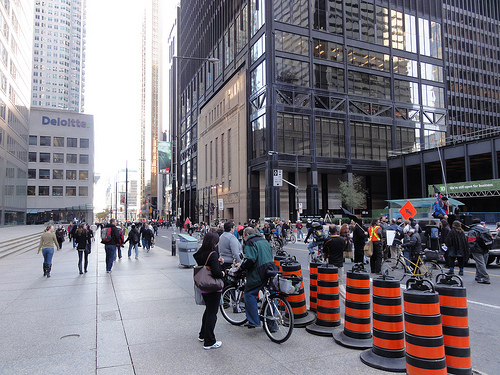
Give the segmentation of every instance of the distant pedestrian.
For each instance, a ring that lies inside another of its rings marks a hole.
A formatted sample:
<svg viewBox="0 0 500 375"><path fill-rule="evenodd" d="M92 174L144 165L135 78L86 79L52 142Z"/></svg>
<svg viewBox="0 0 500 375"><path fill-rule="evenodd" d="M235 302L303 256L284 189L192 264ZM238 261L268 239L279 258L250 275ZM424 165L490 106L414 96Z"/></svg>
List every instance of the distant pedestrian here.
<svg viewBox="0 0 500 375"><path fill-rule="evenodd" d="M89 246L91 246L91 237L90 230L87 230L85 223L81 223L78 227L75 233L74 237L77 244L76 248L78 253L78 262L79 274L83 274L82 267L82 261L84 257L84 269L85 273L87 272L89 251Z"/></svg>
<svg viewBox="0 0 500 375"><path fill-rule="evenodd" d="M106 272L109 273L111 272L113 264L116 254L116 250L117 246L121 246L121 237L120 232L116 226L116 219L112 218L109 223L101 231L105 231L101 241L105 245L106 259ZM106 235L109 233L109 236Z"/></svg>
<svg viewBox="0 0 500 375"><path fill-rule="evenodd" d="M58 228L55 233L59 246L60 249L62 249L62 245L65 239L65 234L66 232L63 226L59 224Z"/></svg>
<svg viewBox="0 0 500 375"><path fill-rule="evenodd" d="M198 338L198 340L204 342L204 349L217 349L222 345L222 341L217 341L215 335L214 331L217 319L217 315L221 298L221 290L213 292L201 292L206 306L202 319L202 323ZM221 268L219 254L217 248L219 241L219 236L214 232L208 232L205 236L201 247L193 256L199 266L202 266L206 264L210 267L211 273L214 278L224 278L224 273Z"/></svg>
<svg viewBox="0 0 500 375"><path fill-rule="evenodd" d="M473 258L476 264L476 272L475 279L478 283L485 284L490 284L490 278L486 268L489 256L489 248L491 248L491 243L487 244L488 241L492 242L492 238L489 229L482 225L480 219L474 218L472 224L470 231L468 232L468 236L470 239L474 239L471 244L471 250ZM489 240L485 241L486 237Z"/></svg>
<svg viewBox="0 0 500 375"><path fill-rule="evenodd" d="M135 259L138 259L138 249L139 239L140 235L136 228L135 224L132 224L131 229L128 234L127 238L124 243L129 242L128 257L129 258L131 258L131 251L133 247L135 250Z"/></svg>
<svg viewBox="0 0 500 375"><path fill-rule="evenodd" d="M462 228L460 222L456 220L452 224L452 228L447 235L446 240L446 244L448 256L449 264L449 274L454 274L454 269L455 261L458 260L459 271L459 275L463 277L464 263L464 259L468 254L468 250L469 246L468 241Z"/></svg>
<svg viewBox="0 0 500 375"><path fill-rule="evenodd" d="M373 253L370 259L370 267L372 273L381 273L381 267L383 255L382 236L382 229L379 225L380 223L378 219L372 219L371 225L368 229L369 236L369 240L371 240L373 245Z"/></svg>
<svg viewBox="0 0 500 375"><path fill-rule="evenodd" d="M48 225L45 230L41 237L37 254L41 251L44 258L43 267L44 272L43 276L51 277L50 275L52 264L52 259L54 252L54 247L56 247L58 251L60 250L58 242L56 237L54 233L54 225Z"/></svg>
<svg viewBox="0 0 500 375"><path fill-rule="evenodd" d="M303 225L301 221L299 219L296 224L297 235L297 239L298 241L302 241L303 239L303 230L302 232Z"/></svg>

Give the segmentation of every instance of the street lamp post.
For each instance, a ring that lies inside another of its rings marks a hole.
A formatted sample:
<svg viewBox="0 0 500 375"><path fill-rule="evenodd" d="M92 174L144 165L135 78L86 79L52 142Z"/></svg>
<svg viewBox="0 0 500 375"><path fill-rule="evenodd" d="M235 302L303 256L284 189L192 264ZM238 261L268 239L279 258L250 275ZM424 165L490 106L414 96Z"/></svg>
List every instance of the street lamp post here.
<svg viewBox="0 0 500 375"><path fill-rule="evenodd" d="M270 150L272 151L268 151L268 155L272 156L273 155L281 155L294 156L295 158L295 183L297 184L293 184L288 181L284 179L282 180L291 186L295 188L296 194L296 206L297 220L301 219L300 218L299 207L300 206L299 201L299 179L298 158L298 154L283 153L281 152L274 151Z"/></svg>
<svg viewBox="0 0 500 375"><path fill-rule="evenodd" d="M127 222L128 218L128 160L126 160L126 171L125 178L126 176L125 187L125 222Z"/></svg>

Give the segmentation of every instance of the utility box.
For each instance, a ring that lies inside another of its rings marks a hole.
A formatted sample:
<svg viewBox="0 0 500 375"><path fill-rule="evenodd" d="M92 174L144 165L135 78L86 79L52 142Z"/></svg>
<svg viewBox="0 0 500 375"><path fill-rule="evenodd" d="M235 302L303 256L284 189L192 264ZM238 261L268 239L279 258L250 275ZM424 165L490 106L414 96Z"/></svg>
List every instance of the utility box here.
<svg viewBox="0 0 500 375"><path fill-rule="evenodd" d="M193 256L198 249L198 242L197 238L188 235L182 234L178 234L179 240L177 243L177 248L179 255L179 261L182 266L189 267L195 266L196 262Z"/></svg>

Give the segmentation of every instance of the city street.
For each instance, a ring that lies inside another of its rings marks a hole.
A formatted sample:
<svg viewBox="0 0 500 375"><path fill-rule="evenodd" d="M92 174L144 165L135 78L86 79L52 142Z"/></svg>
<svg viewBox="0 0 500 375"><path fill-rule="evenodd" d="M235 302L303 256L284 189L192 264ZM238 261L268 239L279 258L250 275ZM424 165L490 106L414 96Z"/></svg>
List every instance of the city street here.
<svg viewBox="0 0 500 375"><path fill-rule="evenodd" d="M463 277L464 286L467 288L469 321L472 358L473 368L484 373L492 375L498 373L500 362L495 343L499 341L500 333L500 294L498 291L498 285L500 285L500 266L494 265L488 266L488 271L490 275L491 281L490 285L479 284L474 281L475 270L472 260L471 265L465 268L465 273ZM301 263L305 286L305 291L308 299L309 289L309 276L307 264L307 256L308 252L306 246L302 241L295 244L289 244L284 249L291 255L296 257L297 261ZM157 242L163 248L170 248L170 231L161 230ZM348 271L352 267L352 263L345 263L345 270Z"/></svg>

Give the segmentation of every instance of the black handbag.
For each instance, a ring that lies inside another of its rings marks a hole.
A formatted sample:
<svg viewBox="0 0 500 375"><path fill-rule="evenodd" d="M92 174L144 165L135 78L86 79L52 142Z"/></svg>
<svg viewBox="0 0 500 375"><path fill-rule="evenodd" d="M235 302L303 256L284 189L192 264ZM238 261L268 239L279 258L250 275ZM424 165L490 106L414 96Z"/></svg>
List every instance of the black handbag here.
<svg viewBox="0 0 500 375"><path fill-rule="evenodd" d="M86 254L90 254L91 252L91 244L86 244L85 250L84 250Z"/></svg>
<svg viewBox="0 0 500 375"><path fill-rule="evenodd" d="M202 291L207 292L214 292L222 289L224 285L223 279L214 278L211 273L210 269L207 266L207 262L210 257L214 252L212 251L208 256L204 266L194 266L194 275L193 277L195 285Z"/></svg>

